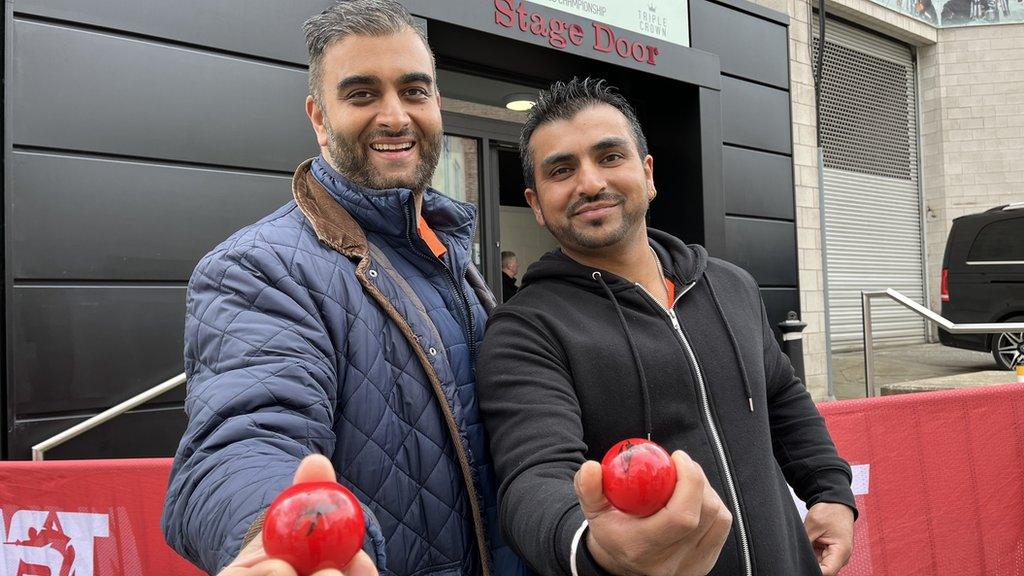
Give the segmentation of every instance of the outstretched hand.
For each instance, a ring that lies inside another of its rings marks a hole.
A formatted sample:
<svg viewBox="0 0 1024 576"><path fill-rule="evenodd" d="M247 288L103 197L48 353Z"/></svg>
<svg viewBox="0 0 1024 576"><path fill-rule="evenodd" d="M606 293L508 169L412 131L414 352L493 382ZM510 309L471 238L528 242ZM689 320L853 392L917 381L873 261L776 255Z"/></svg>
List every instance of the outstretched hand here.
<svg viewBox="0 0 1024 576"><path fill-rule="evenodd" d="M700 466L681 450L671 454L677 473L677 482L673 493L665 507L648 517L636 517L617 510L605 497L602 487L602 468L597 462L587 461L575 475L574 486L589 527L586 543L594 559L605 569L616 574L643 574L651 576L703 576L713 568L730 531L733 516L708 482Z"/></svg>
<svg viewBox="0 0 1024 576"><path fill-rule="evenodd" d="M321 570L311 575L299 575L293 567L281 560L268 558L262 546L262 532L255 536L249 544L243 548L235 560L222 570L217 576L378 576L377 570L369 556L364 551L359 551L350 563L341 571L330 569ZM295 473L293 484L309 482L336 482L336 476L332 463L323 455L311 455L303 459Z"/></svg>

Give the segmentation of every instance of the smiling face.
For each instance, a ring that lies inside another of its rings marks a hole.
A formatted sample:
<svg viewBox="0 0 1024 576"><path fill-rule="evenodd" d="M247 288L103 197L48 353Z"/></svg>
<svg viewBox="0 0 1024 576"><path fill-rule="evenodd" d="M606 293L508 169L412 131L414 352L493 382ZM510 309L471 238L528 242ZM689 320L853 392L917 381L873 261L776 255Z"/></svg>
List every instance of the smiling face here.
<svg viewBox="0 0 1024 576"><path fill-rule="evenodd" d="M530 153L534 163L535 188L527 188L525 194L539 224L547 228L568 254L599 254L605 250L646 235L644 217L655 194L653 179L653 159L650 155L640 158L628 121L623 114L610 105L600 103L583 109L568 120L561 119L540 125L533 133L529 142Z"/></svg>
<svg viewBox="0 0 1024 576"><path fill-rule="evenodd" d="M439 158L442 142L440 98L436 88L431 58L422 40L412 28L406 28L397 34L386 36L351 36L329 46L323 55L320 106L312 96L307 98L306 108L323 154L337 170L358 185L374 189L403 188L422 191L430 181Z"/></svg>

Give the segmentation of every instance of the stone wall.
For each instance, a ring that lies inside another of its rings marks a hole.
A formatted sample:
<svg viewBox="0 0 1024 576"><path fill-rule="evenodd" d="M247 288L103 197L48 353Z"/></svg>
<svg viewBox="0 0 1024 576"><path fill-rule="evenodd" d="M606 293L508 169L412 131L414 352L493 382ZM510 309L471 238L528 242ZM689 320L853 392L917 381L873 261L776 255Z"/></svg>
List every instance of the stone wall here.
<svg viewBox="0 0 1024 576"><path fill-rule="evenodd" d="M813 9L818 3L805 0L754 0L757 4L785 13L789 16L790 92L793 123L793 152L798 255L802 318L808 325L804 332L804 359L807 388L816 401L828 400L828 351L826 345L825 297L822 258L821 210L819 200L814 81L811 44L811 20L818 17ZM829 0L828 9L849 20L854 20L908 42L920 44L934 41L934 29L907 16L890 11L867 0Z"/></svg>
<svg viewBox="0 0 1024 576"><path fill-rule="evenodd" d="M940 29L937 44L920 48L918 52L921 83L921 123L928 273L931 284L929 304L932 309L939 310L939 281L946 238L954 218L1003 204L1024 201L1024 23Z"/></svg>

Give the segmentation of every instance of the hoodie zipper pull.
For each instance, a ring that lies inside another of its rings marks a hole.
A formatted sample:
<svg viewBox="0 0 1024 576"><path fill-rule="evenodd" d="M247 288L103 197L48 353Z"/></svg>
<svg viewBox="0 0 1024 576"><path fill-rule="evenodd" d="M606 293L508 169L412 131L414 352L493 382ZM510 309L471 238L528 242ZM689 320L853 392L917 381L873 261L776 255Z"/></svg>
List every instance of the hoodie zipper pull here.
<svg viewBox="0 0 1024 576"><path fill-rule="evenodd" d="M674 329L680 332L681 327L676 314L673 308L668 308L667 311L672 323Z"/></svg>

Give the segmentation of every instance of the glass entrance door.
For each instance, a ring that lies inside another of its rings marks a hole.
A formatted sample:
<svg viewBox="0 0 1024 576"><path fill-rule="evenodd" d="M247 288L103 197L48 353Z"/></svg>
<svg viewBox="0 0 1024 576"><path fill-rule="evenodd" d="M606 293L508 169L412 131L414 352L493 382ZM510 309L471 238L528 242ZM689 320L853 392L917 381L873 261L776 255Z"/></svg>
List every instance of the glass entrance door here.
<svg viewBox="0 0 1024 576"><path fill-rule="evenodd" d="M455 200L476 204L479 216L481 214L480 157L480 139L448 134L444 134L442 152L431 183L432 187ZM481 227L478 220L471 254L474 265L483 270L483 260L480 243Z"/></svg>
<svg viewBox="0 0 1024 576"><path fill-rule="evenodd" d="M478 210L478 218L472 252L472 259L500 301L501 290L500 263L500 184L499 165L494 152L499 145L504 147L513 146L518 139L520 126L514 123L450 112L442 112L445 131L442 153L431 184L436 189L454 199L475 204Z"/></svg>

